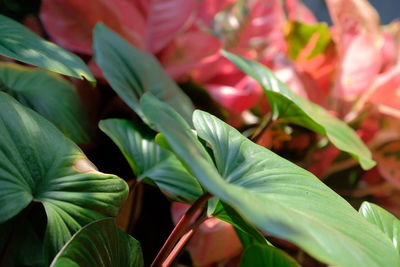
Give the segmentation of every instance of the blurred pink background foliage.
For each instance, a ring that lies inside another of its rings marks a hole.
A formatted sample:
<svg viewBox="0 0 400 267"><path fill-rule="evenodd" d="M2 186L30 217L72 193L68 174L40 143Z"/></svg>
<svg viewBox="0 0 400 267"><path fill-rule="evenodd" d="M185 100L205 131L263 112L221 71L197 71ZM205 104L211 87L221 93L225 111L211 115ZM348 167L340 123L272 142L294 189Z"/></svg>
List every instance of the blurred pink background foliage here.
<svg viewBox="0 0 400 267"><path fill-rule="evenodd" d="M396 21L384 26L380 25L378 14L366 0L326 0L333 23L332 28L320 23L300 0L252 0L246 1L216 0L43 0L40 16L50 39L61 46L87 57L92 56L91 31L97 22L102 21L121 35L133 45L156 56L169 74L178 81L191 80L201 84L219 104L227 110L229 123L237 127L246 123L249 108L265 115L269 110L261 88L218 53L222 49L259 61L268 67L297 94L319 104L354 127L373 152L377 167L365 173L359 187L352 192L352 197L369 196L396 215L400 215L400 37L400 22ZM216 219L209 219L201 225L188 247L195 264L199 266L205 266L225 258L233 257L240 252L241 246L231 226ZM356 165L352 159L337 162L338 150L330 145L314 151L306 167L322 179L331 174ZM308 146L307 137L295 138L278 130L274 134L263 135L258 144L278 148L282 142L289 142L294 147ZM327 35L317 28L312 28L309 38L300 42L293 25L318 25L327 30ZM176 218L182 211L178 203L173 205L173 213ZM217 243L229 244L222 249L213 246ZM91 68L100 76L99 72L91 60ZM290 53L297 43L296 53Z"/></svg>

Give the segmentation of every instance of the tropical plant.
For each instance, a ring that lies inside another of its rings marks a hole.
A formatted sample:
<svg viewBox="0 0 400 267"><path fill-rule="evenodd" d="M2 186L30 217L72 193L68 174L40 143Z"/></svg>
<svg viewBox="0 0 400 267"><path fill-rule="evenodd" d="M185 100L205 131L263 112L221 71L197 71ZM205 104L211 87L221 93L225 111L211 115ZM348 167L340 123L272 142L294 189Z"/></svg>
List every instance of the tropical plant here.
<svg viewBox="0 0 400 267"><path fill-rule="evenodd" d="M318 22L310 11L298 0L274 1L151 0L80 1L42 0L40 12L24 18L25 26L8 17L0 15L0 207L0 266L169 266L178 262L185 265L208 266L213 263L244 266L307 266L317 264L340 266L400 266L398 209L400 144L399 115L400 26L398 22L382 27L374 9L364 0L326 0L334 24L332 28ZM169 202L176 225L168 236L158 238L164 245L146 239L169 222ZM144 215L150 208L155 209L156 218L145 219ZM191 257L189 261L181 253L186 249ZM161 200L151 199L162 194L166 197ZM99 171L88 158L94 161L103 172Z"/></svg>

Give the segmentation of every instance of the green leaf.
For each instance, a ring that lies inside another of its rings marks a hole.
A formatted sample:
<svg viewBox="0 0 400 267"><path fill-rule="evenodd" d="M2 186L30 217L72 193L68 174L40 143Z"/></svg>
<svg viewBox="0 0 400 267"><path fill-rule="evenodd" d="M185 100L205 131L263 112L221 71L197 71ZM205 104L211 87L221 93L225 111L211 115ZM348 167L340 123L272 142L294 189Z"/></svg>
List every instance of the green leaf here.
<svg viewBox="0 0 400 267"><path fill-rule="evenodd" d="M289 241L297 245L316 258L326 263L344 266L398 266L400 261L389 239L374 226L367 222L342 198L326 186L312 174L266 149L253 143L233 128L209 114L199 111L194 112L194 124L199 136L210 144L214 154L217 168L210 161L200 143L194 136L188 124L170 107L150 95L144 95L141 101L143 111L150 121L156 125L164 135L172 149L204 187L212 194L235 209L241 216L262 230L275 236Z"/></svg>
<svg viewBox="0 0 400 267"><path fill-rule="evenodd" d="M237 213L234 209L225 203L219 202L212 216L217 218L230 224L234 226L240 240L242 244L246 247L247 245L255 243L263 245L269 243L264 237L253 225L249 223L241 217L241 215Z"/></svg>
<svg viewBox="0 0 400 267"><path fill-rule="evenodd" d="M26 67L12 63L0 62L0 91L4 91L12 95L22 104L33 109L58 127L64 134L75 142L82 144L91 141L88 134L89 128L88 116L74 86L58 75L44 70Z"/></svg>
<svg viewBox="0 0 400 267"><path fill-rule="evenodd" d="M47 217L47 226L44 242L46 257L48 259L54 256L59 249L69 240L72 235L84 225L94 220L107 216L117 216L120 207L127 196L128 190L127 184L116 176L102 173L98 171L77 146L45 119L33 111L23 106L6 93L0 92L0 208L0 224L10 219L19 213L33 201L43 203Z"/></svg>
<svg viewBox="0 0 400 267"><path fill-rule="evenodd" d="M132 46L120 36L99 22L94 29L93 38L94 53L96 61L110 85L125 102L130 107L140 116L144 118L139 103L139 99L147 90L161 100L166 102L176 109L186 120L191 123L191 118L194 107L190 100L164 71L154 56L140 51Z"/></svg>
<svg viewBox="0 0 400 267"><path fill-rule="evenodd" d="M291 257L283 251L277 248L267 245L263 245L255 244L246 248L243 253L241 263L238 265L241 267L268 266L279 267L300 267L300 265Z"/></svg>
<svg viewBox="0 0 400 267"><path fill-rule="evenodd" d="M294 21L289 21L287 27L288 32L286 38L288 46L288 54L292 59L296 59L299 54L311 41L315 42L315 43L307 58L311 59L325 51L331 41L329 28L326 23L306 24L300 22Z"/></svg>
<svg viewBox="0 0 400 267"><path fill-rule="evenodd" d="M377 205L364 201L360 208L359 212L370 222L377 226L384 233L391 239L394 246L397 250L400 255L400 248L399 244L400 240L400 220L390 213Z"/></svg>
<svg viewBox="0 0 400 267"><path fill-rule="evenodd" d="M46 41L19 23L7 17L0 15L0 55L2 55L19 61L36 66L65 75L87 80L95 83L95 79L82 60L77 56L50 42Z"/></svg>
<svg viewBox="0 0 400 267"><path fill-rule="evenodd" d="M318 105L300 97L294 93L283 83L277 79L271 71L264 66L258 63L230 53L226 51L222 51L223 55L235 64L244 72L256 80L262 86L272 108L274 119L279 117L287 121L304 127L326 136L336 147L348 153L358 160L364 170L372 168L375 164L371 157L371 153L354 131L346 124L337 118L331 115L324 109Z"/></svg>
<svg viewBox="0 0 400 267"><path fill-rule="evenodd" d="M52 263L49 267L90 267L94 266L99 267L142 267L144 264L141 250L139 242L126 233L118 229L113 218L106 218L90 223L76 233L57 255Z"/></svg>
<svg viewBox="0 0 400 267"><path fill-rule="evenodd" d="M100 129L110 137L119 148L127 160L139 181L149 177L160 189L168 195L178 200L186 202L191 202L195 200L203 194L203 190L198 182L184 167L174 154L162 148L153 141L153 136L144 130L127 120L119 119L110 119L101 121L99 125Z"/></svg>

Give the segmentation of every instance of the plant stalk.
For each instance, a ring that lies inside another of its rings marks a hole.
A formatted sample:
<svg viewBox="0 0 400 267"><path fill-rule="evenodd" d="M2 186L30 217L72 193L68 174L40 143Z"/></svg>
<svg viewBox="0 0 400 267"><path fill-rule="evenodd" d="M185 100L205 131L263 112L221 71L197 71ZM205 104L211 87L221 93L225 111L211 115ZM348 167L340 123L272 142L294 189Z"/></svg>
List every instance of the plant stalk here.
<svg viewBox="0 0 400 267"><path fill-rule="evenodd" d="M208 216L203 215L202 217L197 219L190 227L190 229L187 233L182 236L176 245L168 256L162 264L162 267L166 267L171 266L176 257L180 254L181 251L190 240L199 226L207 219L208 219Z"/></svg>
<svg viewBox="0 0 400 267"><path fill-rule="evenodd" d="M198 199L195 202L185 213L181 218L171 233L168 238L159 252L150 267L155 267L162 266L162 264L169 255L175 245L178 241L190 228L193 218L200 209L202 209L204 204L212 195L208 193L205 193Z"/></svg>
<svg viewBox="0 0 400 267"><path fill-rule="evenodd" d="M134 185L133 186L133 203L127 229L127 232L131 234L134 232L136 225L141 213L142 208L143 194L143 183L140 181L136 181Z"/></svg>

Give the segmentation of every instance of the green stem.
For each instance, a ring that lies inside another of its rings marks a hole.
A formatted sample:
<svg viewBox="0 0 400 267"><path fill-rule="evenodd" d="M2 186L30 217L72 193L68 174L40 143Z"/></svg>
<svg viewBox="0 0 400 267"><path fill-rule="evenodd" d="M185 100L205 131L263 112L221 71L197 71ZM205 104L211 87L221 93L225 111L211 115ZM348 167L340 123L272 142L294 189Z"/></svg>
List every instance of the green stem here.
<svg viewBox="0 0 400 267"><path fill-rule="evenodd" d="M159 252L150 267L156 267L161 266L164 261L168 256L178 241L190 228L193 219L197 212L202 209L204 204L212 195L208 193L205 193L198 199L196 201L186 212L181 218L173 230L168 238Z"/></svg>

